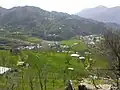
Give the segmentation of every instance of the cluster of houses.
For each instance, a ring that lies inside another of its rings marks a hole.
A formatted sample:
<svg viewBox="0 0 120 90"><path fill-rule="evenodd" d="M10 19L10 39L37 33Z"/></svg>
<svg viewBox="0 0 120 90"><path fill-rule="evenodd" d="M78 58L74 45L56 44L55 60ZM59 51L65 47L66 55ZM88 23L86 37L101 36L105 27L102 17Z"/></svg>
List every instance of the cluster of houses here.
<svg viewBox="0 0 120 90"><path fill-rule="evenodd" d="M30 50L42 48L43 47L39 44L35 44L37 45L28 45L18 46L17 49L20 50Z"/></svg>
<svg viewBox="0 0 120 90"><path fill-rule="evenodd" d="M86 59L86 57L82 56L79 55L79 54L73 53L75 54L72 54L69 56L77 58L77 60L80 60L84 62ZM92 54L90 52L86 52L83 54L87 55ZM67 69L73 71L75 69L70 67ZM92 61L94 59L90 58L89 60ZM89 65L85 68L87 69L89 66Z"/></svg>
<svg viewBox="0 0 120 90"><path fill-rule="evenodd" d="M71 54L71 57L75 57L81 59L79 60L84 60L87 59L83 56L79 56L81 55L74 53L76 54ZM83 53L86 55L90 54L89 55L92 53L88 52ZM92 58L89 59L92 60Z"/></svg>
<svg viewBox="0 0 120 90"><path fill-rule="evenodd" d="M86 36L80 36L80 40L81 39L86 43L84 44L91 45L95 45L96 43L101 41L102 37L99 35L90 35ZM64 50L62 51L59 52L65 52L63 51L72 47L73 46L77 45L79 43L74 43L74 44L70 46L68 45L62 44L58 42L55 42L51 43L47 43L47 46L51 48L61 48ZM20 49L18 50L22 49L26 49L30 50L38 48L37 49L44 47L43 45L37 44L35 45L33 45L21 46L16 49Z"/></svg>
<svg viewBox="0 0 120 90"><path fill-rule="evenodd" d="M52 49L53 49L53 48L57 50L56 52L70 53L73 53L75 51L70 51L72 47L80 43L74 43L71 45L62 44L59 42L54 42L52 43L47 43L48 45L47 46ZM80 39L83 40L86 45L91 46L89 45L95 46L97 42L98 43L102 40L102 36L100 35L90 35L86 36L80 36ZM41 45L41 47L42 47L42 46ZM43 47L44 47L44 46L43 45Z"/></svg>
<svg viewBox="0 0 120 90"><path fill-rule="evenodd" d="M85 60L85 57L81 56L78 54L71 54L71 57L76 57L80 59L81 60Z"/></svg>
<svg viewBox="0 0 120 90"><path fill-rule="evenodd" d="M53 49L53 47L56 48L57 52L70 53L77 53L79 52L75 52L71 50L72 47L77 45L78 44L80 43L74 43L71 45L62 44L58 42L53 43L48 45L51 46Z"/></svg>
<svg viewBox="0 0 120 90"><path fill-rule="evenodd" d="M84 44L90 45L94 45L102 40L102 36L98 35L89 35L87 36L80 36L80 40L81 39L86 43Z"/></svg>

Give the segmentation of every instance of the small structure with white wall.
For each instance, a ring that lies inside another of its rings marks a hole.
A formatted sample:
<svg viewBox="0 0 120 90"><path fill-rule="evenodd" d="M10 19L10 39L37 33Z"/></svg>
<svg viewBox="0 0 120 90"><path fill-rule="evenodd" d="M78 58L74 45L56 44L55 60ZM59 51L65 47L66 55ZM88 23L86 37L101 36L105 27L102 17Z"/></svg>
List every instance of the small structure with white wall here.
<svg viewBox="0 0 120 90"><path fill-rule="evenodd" d="M69 68L67 69L73 71L75 69L73 68Z"/></svg>
<svg viewBox="0 0 120 90"><path fill-rule="evenodd" d="M22 61L20 61L17 63L17 67L18 66L29 68L30 64L29 66L29 63L26 63Z"/></svg>
<svg viewBox="0 0 120 90"><path fill-rule="evenodd" d="M71 57L79 57L81 55L75 54L71 54Z"/></svg>
<svg viewBox="0 0 120 90"><path fill-rule="evenodd" d="M80 60L85 60L85 57L79 57Z"/></svg>
<svg viewBox="0 0 120 90"><path fill-rule="evenodd" d="M84 53L85 55L92 54L90 52L86 52Z"/></svg>
<svg viewBox="0 0 120 90"><path fill-rule="evenodd" d="M11 68L3 67L0 66L0 75L2 75L11 70Z"/></svg>

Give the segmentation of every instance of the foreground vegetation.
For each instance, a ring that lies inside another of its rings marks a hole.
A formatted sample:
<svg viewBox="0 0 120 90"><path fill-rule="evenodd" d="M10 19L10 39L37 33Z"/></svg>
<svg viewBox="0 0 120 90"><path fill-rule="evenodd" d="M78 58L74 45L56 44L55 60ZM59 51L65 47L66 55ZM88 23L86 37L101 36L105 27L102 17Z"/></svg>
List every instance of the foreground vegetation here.
<svg viewBox="0 0 120 90"><path fill-rule="evenodd" d="M9 51L3 51L5 50L1 51L0 52L0 66L4 66L14 69L12 70L16 69L19 71L17 72L11 72L5 75L5 78L4 76L0 76L0 88L3 90L8 88L12 90L33 90L30 88L34 88L34 90L39 90L37 89L43 88L46 90L54 90L62 88L64 88L66 81L70 79L75 80L85 77L87 77L89 74L85 68L85 67L82 61L78 62L78 59L76 58L72 58L69 53L64 53L58 52L60 53L54 52L44 52L33 50L27 50L18 52L17 55L15 55ZM96 66L100 68L101 67L105 67L105 69L107 65L107 61L106 60L102 60L98 59L100 60L96 60L96 63L94 64L95 68ZM29 63L30 67L21 67L17 66L17 62L19 61L23 61L27 63ZM68 70L68 68L74 68L74 71ZM98 66L98 63L101 63L101 65L99 64Z"/></svg>

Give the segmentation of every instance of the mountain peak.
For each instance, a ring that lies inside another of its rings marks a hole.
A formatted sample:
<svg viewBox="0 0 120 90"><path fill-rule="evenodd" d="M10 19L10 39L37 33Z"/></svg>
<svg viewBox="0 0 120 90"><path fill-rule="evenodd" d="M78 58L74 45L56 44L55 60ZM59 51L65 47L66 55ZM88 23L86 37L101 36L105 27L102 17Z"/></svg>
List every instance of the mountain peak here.
<svg viewBox="0 0 120 90"><path fill-rule="evenodd" d="M96 7L94 8L108 8L106 6L100 5Z"/></svg>

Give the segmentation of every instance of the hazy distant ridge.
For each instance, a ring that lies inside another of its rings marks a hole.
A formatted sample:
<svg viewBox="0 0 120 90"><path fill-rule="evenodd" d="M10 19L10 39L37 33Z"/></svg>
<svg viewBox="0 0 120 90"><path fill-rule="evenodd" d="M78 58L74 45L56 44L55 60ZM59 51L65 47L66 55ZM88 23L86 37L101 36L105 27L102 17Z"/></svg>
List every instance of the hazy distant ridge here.
<svg viewBox="0 0 120 90"><path fill-rule="evenodd" d="M120 24L120 6L118 6L110 8L103 6L97 6L99 7L85 9L82 11L76 14L78 15L85 18L89 18L100 21L105 22L109 22L116 23Z"/></svg>

